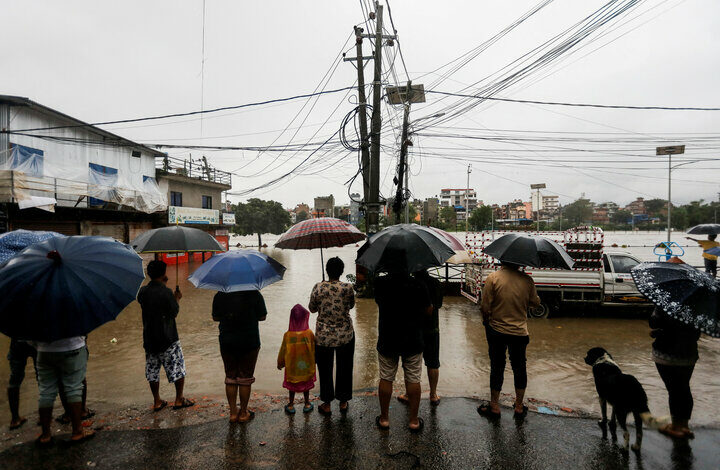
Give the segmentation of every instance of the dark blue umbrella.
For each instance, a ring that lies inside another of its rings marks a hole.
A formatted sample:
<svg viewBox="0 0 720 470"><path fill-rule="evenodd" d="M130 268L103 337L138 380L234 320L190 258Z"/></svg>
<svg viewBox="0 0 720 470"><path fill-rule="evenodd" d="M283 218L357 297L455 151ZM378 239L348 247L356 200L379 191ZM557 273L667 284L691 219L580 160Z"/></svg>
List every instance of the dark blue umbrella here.
<svg viewBox="0 0 720 470"><path fill-rule="evenodd" d="M561 245L551 240L540 236L535 236L517 233L510 233L500 237L483 249L484 253L504 262L522 266L527 266L539 268L547 268L572 269L574 261Z"/></svg>
<svg viewBox="0 0 720 470"><path fill-rule="evenodd" d="M286 268L274 259L255 250L243 249L216 254L197 269L188 279L197 287L224 292L259 290L282 279Z"/></svg>
<svg viewBox="0 0 720 470"><path fill-rule="evenodd" d="M61 237L65 236L55 232L47 231L32 231L20 229L2 234L0 234L0 266L27 247L33 244L55 237Z"/></svg>
<svg viewBox="0 0 720 470"><path fill-rule="evenodd" d="M71 237L55 237L30 246L8 261L0 270L0 332L13 338L43 341L49 341L86 334L105 323L114 319L135 298L140 285L144 278L141 258L128 246L107 237L75 236Z"/></svg>
<svg viewBox="0 0 720 470"><path fill-rule="evenodd" d="M720 338L720 283L709 275L686 264L677 264L669 262L644 262L632 268L631 275L639 291L668 315L710 336Z"/></svg>

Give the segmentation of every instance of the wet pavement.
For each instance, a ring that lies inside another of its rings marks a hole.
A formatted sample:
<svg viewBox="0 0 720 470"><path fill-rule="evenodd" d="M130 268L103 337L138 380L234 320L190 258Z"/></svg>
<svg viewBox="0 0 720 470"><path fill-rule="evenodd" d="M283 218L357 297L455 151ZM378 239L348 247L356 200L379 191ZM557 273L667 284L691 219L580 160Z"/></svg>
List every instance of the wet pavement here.
<svg viewBox="0 0 720 470"><path fill-rule="evenodd" d="M331 417L320 416L316 411L307 415L286 416L279 405L274 409L258 413L254 421L247 424L229 424L225 418L176 428L115 431L101 430L94 439L81 445L69 446L59 443L51 449L38 449L32 442L14 446L0 453L3 469L156 468L198 469L255 468L304 469L338 468L359 469L474 469L491 468L514 469L717 469L719 463L720 429L696 429L696 438L688 442L674 441L654 431L646 430L641 455L623 453L613 441L602 440L596 422L590 419L566 418L531 413L522 424L516 423L506 408L500 422L491 422L476 413L477 400L444 397L439 407L432 407L423 399L421 413L425 420L425 430L417 435L406 430L407 419L405 407L393 400L391 411L391 431L378 431L373 423L378 410L377 397L357 395L351 403L351 411L344 417L335 409ZM195 411L191 409L179 412L190 417ZM160 413L178 413L168 410Z"/></svg>

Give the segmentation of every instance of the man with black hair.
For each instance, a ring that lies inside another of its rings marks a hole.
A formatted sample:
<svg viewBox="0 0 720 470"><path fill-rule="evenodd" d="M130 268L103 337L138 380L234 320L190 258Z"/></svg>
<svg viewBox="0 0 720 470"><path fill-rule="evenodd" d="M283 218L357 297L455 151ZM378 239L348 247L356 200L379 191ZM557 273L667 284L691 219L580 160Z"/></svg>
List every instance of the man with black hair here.
<svg viewBox="0 0 720 470"><path fill-rule="evenodd" d="M709 234L706 240L700 240L689 237L685 237L689 240L694 241L702 247L704 263L706 272L714 277L717 277L717 256L713 255L707 253L707 250L720 246L720 243L716 241L717 235L713 234Z"/></svg>
<svg viewBox="0 0 720 470"><path fill-rule="evenodd" d="M147 273L151 280L148 284L142 287L138 294L137 299L142 308L143 332L143 344L146 354L146 376L154 399L153 410L159 411L169 404L160 398L159 389L159 379L160 367L164 368L168 381L174 384L176 391L176 397L172 409L178 409L192 406L195 402L183 396L184 382L186 373L183 354L179 339L175 320L179 311L178 301L183 297L178 288L174 293L167 287L166 264L158 259L149 263L147 267Z"/></svg>

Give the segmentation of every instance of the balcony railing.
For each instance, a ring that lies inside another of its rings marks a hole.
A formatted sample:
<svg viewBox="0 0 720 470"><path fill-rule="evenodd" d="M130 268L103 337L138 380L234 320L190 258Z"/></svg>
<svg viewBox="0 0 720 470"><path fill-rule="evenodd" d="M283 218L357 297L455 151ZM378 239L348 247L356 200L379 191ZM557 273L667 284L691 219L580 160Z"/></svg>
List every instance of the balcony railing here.
<svg viewBox="0 0 720 470"><path fill-rule="evenodd" d="M159 174L176 175L199 179L204 181L213 182L230 186L232 185L232 174L225 171L219 170L208 164L206 158L198 159L183 159L166 156L162 158L156 158L156 168Z"/></svg>

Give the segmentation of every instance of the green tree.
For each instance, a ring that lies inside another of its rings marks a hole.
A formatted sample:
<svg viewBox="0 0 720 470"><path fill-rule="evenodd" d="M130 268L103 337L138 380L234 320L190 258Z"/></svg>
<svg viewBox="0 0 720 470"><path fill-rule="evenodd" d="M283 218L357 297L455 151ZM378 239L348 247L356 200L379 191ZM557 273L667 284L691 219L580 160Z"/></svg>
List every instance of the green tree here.
<svg viewBox="0 0 720 470"><path fill-rule="evenodd" d="M469 218L469 223L470 229L475 231L482 230L486 227L491 224L492 216L492 208L489 206L480 206L473 210Z"/></svg>
<svg viewBox="0 0 720 470"><path fill-rule="evenodd" d="M682 206L683 207L673 207L671 215L672 220L671 221L673 228L678 229L684 229L688 227L688 215L686 207Z"/></svg>
<svg viewBox="0 0 720 470"><path fill-rule="evenodd" d="M245 203L240 203L235 207L236 221L233 231L241 235L246 235L257 233L258 239L258 247L262 246L261 234L265 233L280 234L284 232L290 224L290 215L279 202L273 201L267 201L255 198L251 198Z"/></svg>
<svg viewBox="0 0 720 470"><path fill-rule="evenodd" d="M440 211L439 217L443 222L445 229L450 229L453 231L457 231L457 215L455 210L453 207L447 206L448 207L443 207Z"/></svg>
<svg viewBox="0 0 720 470"><path fill-rule="evenodd" d="M306 211L302 210L300 212L296 213L296 223L298 223L308 219L309 218L309 214Z"/></svg>
<svg viewBox="0 0 720 470"><path fill-rule="evenodd" d="M387 224L392 225L403 223L405 223L405 205L403 205L399 219L393 211L387 218ZM413 223L417 214L415 207L411 204L408 210L409 218L408 216L409 223Z"/></svg>
<svg viewBox="0 0 720 470"><path fill-rule="evenodd" d="M666 211L667 201L663 199L653 198L655 199L645 200L644 202L644 206L647 213L649 217L660 217Z"/></svg>
<svg viewBox="0 0 720 470"><path fill-rule="evenodd" d="M631 222L632 216L632 212L622 209L624 210L618 210L612 214L611 219L612 223L617 224L626 224Z"/></svg>
<svg viewBox="0 0 720 470"><path fill-rule="evenodd" d="M581 198L563 207L562 213L564 218L574 225L581 225L590 222L593 214L593 203L587 199Z"/></svg>

